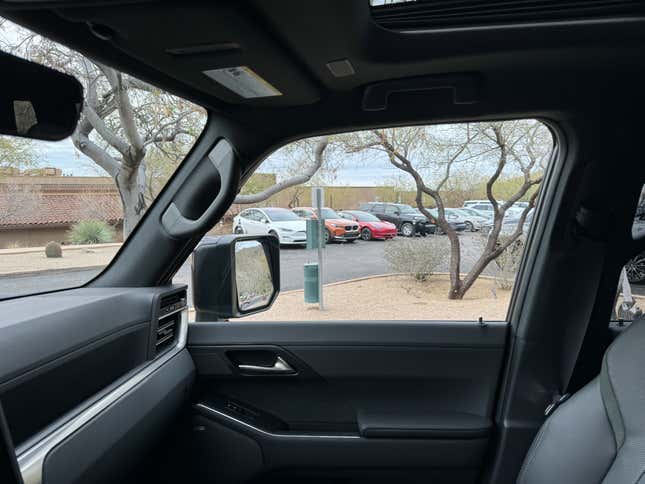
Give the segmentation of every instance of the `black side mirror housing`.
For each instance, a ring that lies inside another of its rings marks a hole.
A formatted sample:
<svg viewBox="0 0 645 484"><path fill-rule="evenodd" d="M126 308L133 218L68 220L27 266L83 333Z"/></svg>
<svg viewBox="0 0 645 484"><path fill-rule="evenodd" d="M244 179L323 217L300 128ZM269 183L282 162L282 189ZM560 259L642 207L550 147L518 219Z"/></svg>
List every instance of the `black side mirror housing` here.
<svg viewBox="0 0 645 484"><path fill-rule="evenodd" d="M27 61L6 53L0 53L0 70L3 74L3 87L0 93L0 134L46 140L61 140L72 135L78 122L83 102L83 86L73 77L42 65Z"/></svg>
<svg viewBox="0 0 645 484"><path fill-rule="evenodd" d="M270 308L279 292L280 284L280 256L279 239L273 235L257 236L231 235L205 238L192 253L192 277L193 301L196 313L196 321L214 321L241 317L264 311Z"/></svg>

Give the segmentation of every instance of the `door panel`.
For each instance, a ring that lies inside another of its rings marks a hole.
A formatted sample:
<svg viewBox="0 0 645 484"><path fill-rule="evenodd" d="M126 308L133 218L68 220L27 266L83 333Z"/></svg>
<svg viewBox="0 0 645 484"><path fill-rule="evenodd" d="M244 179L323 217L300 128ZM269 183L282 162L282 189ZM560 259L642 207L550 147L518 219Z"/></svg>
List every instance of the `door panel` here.
<svg viewBox="0 0 645 484"><path fill-rule="evenodd" d="M19 468L25 484L56 483L131 482L126 477L170 426L187 402L194 375L194 364L185 348L188 313L185 285L145 288L86 288L28 297L3 302L0 320L3 336L0 340L0 400L5 411L8 427L16 446Z"/></svg>
<svg viewBox="0 0 645 484"><path fill-rule="evenodd" d="M203 429L195 455L210 453L210 458L195 462L201 476L214 475L209 466L224 460L219 442L234 434L248 466L240 466L230 477L230 482L311 477L359 479L366 468L383 471L389 478L406 479L435 477L433 482L475 482L483 463L492 429L492 412L504 353L507 331L507 323L398 322L247 323L243 322L195 323L190 326L188 345L197 369L197 382L193 410L194 425Z"/></svg>

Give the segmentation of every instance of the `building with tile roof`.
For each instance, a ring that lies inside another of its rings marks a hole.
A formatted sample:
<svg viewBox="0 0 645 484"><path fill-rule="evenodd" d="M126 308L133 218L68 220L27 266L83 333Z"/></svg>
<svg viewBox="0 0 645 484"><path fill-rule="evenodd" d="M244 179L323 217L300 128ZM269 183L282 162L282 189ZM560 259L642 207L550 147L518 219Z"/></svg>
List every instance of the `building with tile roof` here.
<svg viewBox="0 0 645 484"><path fill-rule="evenodd" d="M115 227L120 241L123 216L120 198L113 179L108 177L73 177L61 176L59 171L48 174L38 172L34 175L0 176L0 248L43 246L51 240L66 244L68 237L68 232L72 225L83 220L94 219L102 220Z"/></svg>

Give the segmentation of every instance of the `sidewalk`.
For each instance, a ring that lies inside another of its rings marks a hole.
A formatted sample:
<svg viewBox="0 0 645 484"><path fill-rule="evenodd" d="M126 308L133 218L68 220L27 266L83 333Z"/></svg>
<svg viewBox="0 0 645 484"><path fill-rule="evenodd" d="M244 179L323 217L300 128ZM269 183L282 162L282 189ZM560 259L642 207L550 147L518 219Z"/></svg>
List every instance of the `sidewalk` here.
<svg viewBox="0 0 645 484"><path fill-rule="evenodd" d="M46 258L44 247L8 249L0 249L0 276L13 276L50 271L61 271L85 268L97 268L106 266L112 259L121 246L121 243L112 243L108 244L78 245L63 245L63 258Z"/></svg>

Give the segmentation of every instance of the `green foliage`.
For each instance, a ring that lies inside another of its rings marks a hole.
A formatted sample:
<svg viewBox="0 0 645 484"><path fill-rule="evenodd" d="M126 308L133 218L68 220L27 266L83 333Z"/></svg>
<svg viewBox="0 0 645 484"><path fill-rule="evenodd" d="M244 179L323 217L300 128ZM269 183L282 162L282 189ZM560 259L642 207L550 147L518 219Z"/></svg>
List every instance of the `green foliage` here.
<svg viewBox="0 0 645 484"><path fill-rule="evenodd" d="M36 151L31 140L21 138L6 136L0 136L0 176L5 175L12 175L14 170L21 170L36 166Z"/></svg>
<svg viewBox="0 0 645 484"><path fill-rule="evenodd" d="M112 242L115 238L115 233L113 228L103 221L91 219L79 222L73 225L69 233L69 239L72 244L96 244Z"/></svg>
<svg viewBox="0 0 645 484"><path fill-rule="evenodd" d="M276 173L254 173L245 183L240 193L245 195L258 193L263 191L270 187L276 183Z"/></svg>
<svg viewBox="0 0 645 484"><path fill-rule="evenodd" d="M499 178L493 185L493 194L497 200L508 200L512 196L518 192L524 183L524 179L521 175L516 177ZM482 181L476 186L472 190L466 199L486 199L486 182ZM526 193L521 197L520 201L528 201L534 192L538 189L539 185L534 185L528 189ZM542 171L540 170L535 172L533 176L537 177L541 175Z"/></svg>
<svg viewBox="0 0 645 484"><path fill-rule="evenodd" d="M524 239L520 237L509 245L509 247L500 254L494 261L498 269L495 279L496 286L504 290L509 290L513 289L515 277L520 265L525 243ZM510 236L504 235L498 235L498 244L501 245L506 243L510 240Z"/></svg>
<svg viewBox="0 0 645 484"><path fill-rule="evenodd" d="M45 249L45 253L47 258L58 258L62 257L62 249L60 244L54 241L50 241L46 246Z"/></svg>
<svg viewBox="0 0 645 484"><path fill-rule="evenodd" d="M404 273L408 273L412 275L416 281L421 282L426 281L429 276L443 263L447 261L449 257L449 246L445 237L437 236L428 236L423 238L406 238L398 237L389 242L385 248L384 255L386 260L394 271Z"/></svg>

